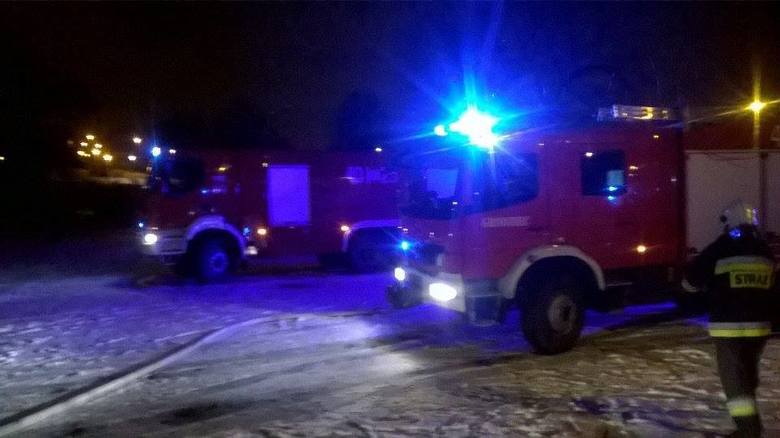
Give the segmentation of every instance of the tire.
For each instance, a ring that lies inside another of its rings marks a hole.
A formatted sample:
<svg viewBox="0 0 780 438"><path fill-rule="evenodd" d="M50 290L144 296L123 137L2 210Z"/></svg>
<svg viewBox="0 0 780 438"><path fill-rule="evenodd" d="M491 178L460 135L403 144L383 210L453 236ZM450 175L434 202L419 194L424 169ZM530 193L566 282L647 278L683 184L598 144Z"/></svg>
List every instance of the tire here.
<svg viewBox="0 0 780 438"><path fill-rule="evenodd" d="M522 329L526 338L537 353L549 355L561 353L572 349L576 344L582 329L585 309L582 288L573 276L550 273L545 276L538 277L539 281L528 290L522 310Z"/></svg>
<svg viewBox="0 0 780 438"><path fill-rule="evenodd" d="M210 238L200 242L196 247L193 256L193 261L194 273L198 280L204 283L210 283L223 280L229 276L233 271L235 267L235 261L231 255L227 244L222 239Z"/></svg>
<svg viewBox="0 0 780 438"><path fill-rule="evenodd" d="M349 259L351 268L356 272L363 273L376 272L390 267L391 258L382 250L382 246L376 241L368 236L356 236L354 240L350 243L349 252Z"/></svg>

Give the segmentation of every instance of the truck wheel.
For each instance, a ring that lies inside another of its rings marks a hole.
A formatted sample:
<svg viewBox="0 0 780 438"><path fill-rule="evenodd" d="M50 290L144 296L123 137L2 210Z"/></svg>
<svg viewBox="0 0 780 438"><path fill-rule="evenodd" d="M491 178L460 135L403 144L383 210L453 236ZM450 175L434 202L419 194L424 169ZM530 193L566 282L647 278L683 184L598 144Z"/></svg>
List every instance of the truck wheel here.
<svg viewBox="0 0 780 438"><path fill-rule="evenodd" d="M577 343L584 321L584 310L583 293L575 278L568 276L550 276L541 280L540 284L527 292L527 296L522 311L522 328L524 335L536 352L543 354L557 354L570 350Z"/></svg>
<svg viewBox="0 0 780 438"><path fill-rule="evenodd" d="M235 265L235 261L233 260L225 242L219 239L210 238L199 243L194 254L193 261L194 262L195 274L201 282L208 283L222 280L228 276L232 271Z"/></svg>
<svg viewBox="0 0 780 438"><path fill-rule="evenodd" d="M371 238L358 236L350 245L349 252L350 265L354 271L363 273L374 272L381 270L388 267L390 263L390 259L387 255L383 254L382 248Z"/></svg>

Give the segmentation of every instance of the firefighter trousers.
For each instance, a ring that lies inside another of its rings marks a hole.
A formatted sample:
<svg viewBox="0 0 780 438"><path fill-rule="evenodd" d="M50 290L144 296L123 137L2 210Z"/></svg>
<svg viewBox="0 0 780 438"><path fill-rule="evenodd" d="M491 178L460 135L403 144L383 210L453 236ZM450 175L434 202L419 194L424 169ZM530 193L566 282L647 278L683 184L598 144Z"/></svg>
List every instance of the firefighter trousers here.
<svg viewBox="0 0 780 438"><path fill-rule="evenodd" d="M759 361L766 342L765 336L755 338L714 338L718 371L726 397L728 410L737 427L735 436L742 437L761 437L762 427L756 402L756 392L759 382Z"/></svg>

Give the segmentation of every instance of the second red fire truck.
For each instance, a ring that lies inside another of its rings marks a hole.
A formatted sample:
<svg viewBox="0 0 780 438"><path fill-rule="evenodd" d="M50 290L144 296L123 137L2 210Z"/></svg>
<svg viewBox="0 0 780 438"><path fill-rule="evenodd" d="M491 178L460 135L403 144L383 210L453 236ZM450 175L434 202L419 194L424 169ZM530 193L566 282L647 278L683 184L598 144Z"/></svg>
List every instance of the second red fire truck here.
<svg viewBox="0 0 780 438"><path fill-rule="evenodd" d="M669 120L671 111L661 108L614 106L602 114L603 121L544 129L528 129L502 135L493 132L497 120L473 107L451 124L437 126L431 143L409 154L402 168L401 227L404 262L394 270L396 282L387 292L392 304L401 307L431 302L466 314L470 321L497 320L512 306L520 307L523 333L537 352L552 354L571 349L579 337L587 307L609 302L616 291L653 292L672 289L681 281L681 271L690 256L715 238L720 231L717 222L721 209L738 200L764 206L767 230L779 231L780 151L750 151L750 134L727 143L724 126L703 124L686 126Z"/></svg>
<svg viewBox="0 0 780 438"><path fill-rule="evenodd" d="M155 150L144 210L138 223L139 235L144 252L178 266L180 272L195 275L203 281L212 281L224 277L243 262L255 258L302 263L318 255L322 259L344 258L357 271L368 271L386 267L394 255L397 244L398 224L396 201L398 174L387 167L382 148L364 152L268 151L179 151L175 154L165 154L159 147Z"/></svg>

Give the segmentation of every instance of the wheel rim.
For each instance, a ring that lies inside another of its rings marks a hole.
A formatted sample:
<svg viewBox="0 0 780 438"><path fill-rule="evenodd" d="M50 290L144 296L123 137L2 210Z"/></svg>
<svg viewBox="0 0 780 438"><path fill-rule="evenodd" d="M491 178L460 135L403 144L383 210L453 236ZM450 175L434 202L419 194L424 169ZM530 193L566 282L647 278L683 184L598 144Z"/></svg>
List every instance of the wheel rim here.
<svg viewBox="0 0 780 438"><path fill-rule="evenodd" d="M208 265L211 271L215 273L222 273L226 271L229 263L228 258L226 254L222 252L218 252L211 255L208 260Z"/></svg>
<svg viewBox="0 0 780 438"><path fill-rule="evenodd" d="M553 330L559 333L564 334L571 332L576 324L577 314L577 305L568 295L562 294L555 297L548 308L548 320Z"/></svg>

